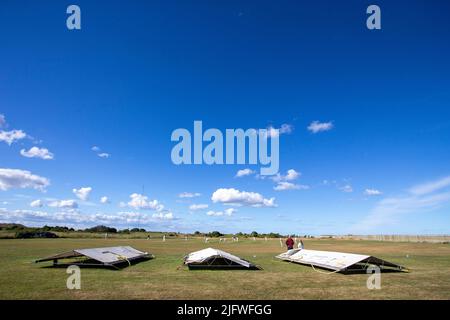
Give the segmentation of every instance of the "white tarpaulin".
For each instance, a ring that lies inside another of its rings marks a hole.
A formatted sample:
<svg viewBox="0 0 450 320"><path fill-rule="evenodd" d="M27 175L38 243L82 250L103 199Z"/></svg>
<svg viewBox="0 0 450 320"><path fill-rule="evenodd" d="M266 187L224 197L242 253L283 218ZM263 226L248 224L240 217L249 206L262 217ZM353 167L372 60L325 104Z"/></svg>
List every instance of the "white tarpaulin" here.
<svg viewBox="0 0 450 320"><path fill-rule="evenodd" d="M188 254L184 259L184 263L190 267L200 266L217 267L234 267L239 266L247 268L255 268L256 266L249 262L238 257L223 251L211 248L205 249Z"/></svg>
<svg viewBox="0 0 450 320"><path fill-rule="evenodd" d="M129 246L122 246L118 247L107 247L101 248L83 249L79 249L73 250L83 255L101 262L105 263L105 264L117 262L119 260L132 260L146 254Z"/></svg>
<svg viewBox="0 0 450 320"><path fill-rule="evenodd" d="M131 261L139 259L148 259L153 257L151 254L137 250L129 246L120 246L116 247L93 248L83 249L77 249L41 259L35 261L38 262L53 261L55 266L62 266L67 265L58 263L59 260L69 259L76 260L66 264L70 265L91 266L97 266L101 265L106 266L113 266L125 263L131 264Z"/></svg>
<svg viewBox="0 0 450 320"><path fill-rule="evenodd" d="M369 265L376 265L382 268L387 267L393 268L401 271L403 267L372 256L348 253L300 249L294 249L286 252L275 257L283 260L328 269L336 271L344 271L360 269L364 269Z"/></svg>

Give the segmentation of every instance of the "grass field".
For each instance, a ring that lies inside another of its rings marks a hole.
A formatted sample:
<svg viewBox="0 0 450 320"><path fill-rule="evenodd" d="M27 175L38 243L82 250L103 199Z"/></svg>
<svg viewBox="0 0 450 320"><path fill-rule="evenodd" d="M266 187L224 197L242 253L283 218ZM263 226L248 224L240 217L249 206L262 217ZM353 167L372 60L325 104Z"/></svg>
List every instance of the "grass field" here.
<svg viewBox="0 0 450 320"><path fill-rule="evenodd" d="M410 269L410 273L390 273L382 274L381 290L368 290L366 286L367 274L348 275L319 273L309 267L276 260L274 256L282 251L278 240L243 240L237 243L221 243L217 241L207 244L200 239L171 239L165 242L154 239L67 239L0 240L0 299L450 299L450 244L409 243L348 240L306 240L305 245L309 249L340 251L373 255L402 265ZM155 259L139 263L119 271L103 269L81 269L81 290L67 290L66 283L67 275L64 268L46 268L44 264L32 264L35 259L71 249L117 245L127 245L155 254ZM224 250L249 260L264 268L260 271L192 271L180 266L184 255L208 246Z"/></svg>

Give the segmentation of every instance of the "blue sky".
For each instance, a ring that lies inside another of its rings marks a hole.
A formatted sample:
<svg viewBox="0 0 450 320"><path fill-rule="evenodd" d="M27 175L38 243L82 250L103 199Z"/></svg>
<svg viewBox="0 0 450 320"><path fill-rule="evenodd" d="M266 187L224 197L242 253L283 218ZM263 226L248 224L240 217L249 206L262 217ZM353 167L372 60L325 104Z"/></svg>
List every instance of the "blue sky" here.
<svg viewBox="0 0 450 320"><path fill-rule="evenodd" d="M450 35L449 4L445 1L378 1L382 14L382 30L367 30L366 23L368 1L216 1L117 1L77 1L82 13L82 30L69 31L66 27L66 7L72 3L57 1L5 1L0 12L0 153L0 222L23 222L28 225L67 225L79 227L106 224L121 228L138 226L153 230L247 232L254 231L305 234L384 233L441 234L450 231L450 149L450 62ZM247 169L259 172L259 165L175 166L170 159L172 131L178 128L192 129L194 120L202 120L204 128L289 128L280 138L280 177L261 178L256 173L236 178L237 171ZM257 195L267 200L274 198L272 206L253 207L249 199ZM222 203L224 193L238 197L233 206ZM308 128L315 120L327 130L314 132ZM274 190L281 183L293 190ZM200 209L192 210L189 206L201 204ZM190 193L192 197L179 197L183 193Z"/></svg>

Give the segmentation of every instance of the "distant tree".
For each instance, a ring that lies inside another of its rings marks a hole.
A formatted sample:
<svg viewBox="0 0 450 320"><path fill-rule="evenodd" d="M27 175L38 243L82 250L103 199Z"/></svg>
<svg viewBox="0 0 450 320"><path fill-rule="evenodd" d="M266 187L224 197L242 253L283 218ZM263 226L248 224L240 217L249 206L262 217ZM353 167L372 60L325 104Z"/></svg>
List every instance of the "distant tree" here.
<svg viewBox="0 0 450 320"><path fill-rule="evenodd" d="M268 234L268 237L271 238L280 238L283 236L278 233L274 233L272 232Z"/></svg>
<svg viewBox="0 0 450 320"><path fill-rule="evenodd" d="M1 223L0 224L0 229L7 230L23 230L27 228L23 225L19 224Z"/></svg>
<svg viewBox="0 0 450 320"><path fill-rule="evenodd" d="M92 228L88 228L84 230L85 232L100 233L117 233L117 229L115 228L105 226L101 225L93 227Z"/></svg>
<svg viewBox="0 0 450 320"><path fill-rule="evenodd" d="M73 228L69 229L68 227L64 226L50 226L44 225L43 227L38 230L40 230L45 232L47 231L64 232L72 231L74 230Z"/></svg>
<svg viewBox="0 0 450 320"><path fill-rule="evenodd" d="M258 232L254 231L249 235L252 237L258 237L259 236Z"/></svg>
<svg viewBox="0 0 450 320"><path fill-rule="evenodd" d="M220 237L224 235L224 234L221 233L217 231L212 231L214 232L211 232L207 235L210 237Z"/></svg>

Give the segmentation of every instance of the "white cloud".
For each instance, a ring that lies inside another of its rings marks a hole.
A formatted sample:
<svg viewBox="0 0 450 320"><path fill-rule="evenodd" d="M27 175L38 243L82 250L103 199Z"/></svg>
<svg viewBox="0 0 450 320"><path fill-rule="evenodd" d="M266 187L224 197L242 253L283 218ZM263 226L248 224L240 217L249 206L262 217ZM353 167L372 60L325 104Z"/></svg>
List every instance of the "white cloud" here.
<svg viewBox="0 0 450 320"><path fill-rule="evenodd" d="M5 191L14 188L31 188L39 190L44 191L46 187L50 185L50 181L46 178L35 175L28 171L24 170L14 169L0 168L0 190Z"/></svg>
<svg viewBox="0 0 450 320"><path fill-rule="evenodd" d="M0 215L2 219L2 221L8 222L15 222L19 221L16 219L31 218L44 218L48 217L49 213L41 211L23 210L8 210L4 208L0 208Z"/></svg>
<svg viewBox="0 0 450 320"><path fill-rule="evenodd" d="M275 198L265 199L261 194L253 192L240 191L236 189L232 188L220 188L215 191L212 195L211 200L215 203L219 202L225 204L242 206L241 205L256 207L276 207Z"/></svg>
<svg viewBox="0 0 450 320"><path fill-rule="evenodd" d="M279 173L271 178L272 180L276 182L285 181L292 181L298 179L301 175L302 174L293 169L289 169L286 174L287 175L282 175Z"/></svg>
<svg viewBox="0 0 450 320"><path fill-rule="evenodd" d="M435 181L422 184L413 187L409 190L411 194L418 195L423 195L428 194L446 187L450 186L450 176L448 176L441 179Z"/></svg>
<svg viewBox="0 0 450 320"><path fill-rule="evenodd" d="M274 188L274 190L278 191L293 190L305 190L309 189L309 186L305 185L299 185L284 181L280 181L282 182L278 182L278 183Z"/></svg>
<svg viewBox="0 0 450 320"><path fill-rule="evenodd" d="M314 134L320 132L327 131L331 130L334 126L332 122L326 122L322 123L318 121L314 121L306 128Z"/></svg>
<svg viewBox="0 0 450 320"><path fill-rule="evenodd" d="M119 226L128 228L132 225L139 226L147 225L151 224L153 227L156 222L165 223L174 219L174 215L169 212L152 216L144 213L134 212L120 212L112 214L98 213L88 214L79 212L78 210L63 210L56 212L50 212L27 210L9 210L0 208L0 216L2 222L9 222L20 223L28 225L37 225L41 226L44 224L63 224L69 226L92 226L101 224L115 227Z"/></svg>
<svg viewBox="0 0 450 320"><path fill-rule="evenodd" d="M283 180L283 176L279 173L276 174L276 175L268 177L275 182L279 182ZM260 178L265 179L265 177L263 176Z"/></svg>
<svg viewBox="0 0 450 320"><path fill-rule="evenodd" d="M49 203L48 204L49 207L51 207L63 209L74 209L78 208L78 203L74 200L56 200L58 201L53 201Z"/></svg>
<svg viewBox="0 0 450 320"><path fill-rule="evenodd" d="M152 210L161 211L165 208L164 207L158 200L149 200L148 197L141 194L134 193L130 195L131 200L128 202L128 206L129 206L135 209L148 209Z"/></svg>
<svg viewBox="0 0 450 320"><path fill-rule="evenodd" d="M88 199L89 195L92 190L92 188L90 187L83 187L79 189L75 189L75 188L72 190L75 195L81 200L85 201Z"/></svg>
<svg viewBox="0 0 450 320"><path fill-rule="evenodd" d="M294 190L299 189L299 186L295 184L288 182L278 182L278 183L274 188L274 190L279 191L290 190Z"/></svg>
<svg viewBox="0 0 450 320"><path fill-rule="evenodd" d="M280 134L288 134L292 133L293 129L293 126L289 124L282 124L282 125L279 130Z"/></svg>
<svg viewBox="0 0 450 320"><path fill-rule="evenodd" d="M161 220L172 220L174 217L172 212L157 212L159 213L154 213L152 216L153 218Z"/></svg>
<svg viewBox="0 0 450 320"><path fill-rule="evenodd" d="M91 149L92 151L96 153L98 157L105 158L109 158L111 155L108 153L104 152L100 152L101 150L102 149L97 146L93 146Z"/></svg>
<svg viewBox="0 0 450 320"><path fill-rule="evenodd" d="M365 189L365 190L364 194L370 196L374 196L383 194L382 193L382 192L376 189Z"/></svg>
<svg viewBox="0 0 450 320"><path fill-rule="evenodd" d="M123 208L127 207L127 203L126 203L122 201L119 203L119 207Z"/></svg>
<svg viewBox="0 0 450 320"><path fill-rule="evenodd" d="M272 126L270 126L266 129L267 131L267 137L271 138L273 137L277 137L283 134L288 134L292 133L293 129L294 129L292 125L288 124L282 124L280 128L276 128Z"/></svg>
<svg viewBox="0 0 450 320"><path fill-rule="evenodd" d="M242 177L251 175L255 173L256 172L250 169L246 168L247 169L238 170L238 172L237 172L235 177Z"/></svg>
<svg viewBox="0 0 450 320"><path fill-rule="evenodd" d="M110 154L108 153L103 152L103 153L96 154L100 157L103 158L109 158L110 156Z"/></svg>
<svg viewBox="0 0 450 320"><path fill-rule="evenodd" d="M343 191L341 192L349 193L353 192L353 189L351 185L346 185L344 186L339 188L339 190Z"/></svg>
<svg viewBox="0 0 450 320"><path fill-rule="evenodd" d="M201 196L201 194L199 193L192 193L188 192L184 192L180 194L179 193L179 198L192 198Z"/></svg>
<svg viewBox="0 0 450 320"><path fill-rule="evenodd" d="M46 160L50 160L54 158L54 154L50 152L49 151L49 150L45 148L39 148L34 146L27 151L24 149L21 150L20 153L22 156L30 158L38 158Z"/></svg>
<svg viewBox="0 0 450 320"><path fill-rule="evenodd" d="M322 185L327 186L333 185L337 185L337 181L335 180L326 180L326 179L322 181Z"/></svg>
<svg viewBox="0 0 450 320"><path fill-rule="evenodd" d="M287 181L291 181L297 179L300 175L300 173L299 173L293 169L289 169L291 170L288 170L287 175L283 178Z"/></svg>
<svg viewBox="0 0 450 320"><path fill-rule="evenodd" d="M225 215L231 216L233 213L237 212L237 209L233 208L228 208L224 210Z"/></svg>
<svg viewBox="0 0 450 320"><path fill-rule="evenodd" d="M0 128L6 127L6 120L4 115L2 114L0 114Z"/></svg>
<svg viewBox="0 0 450 320"><path fill-rule="evenodd" d="M9 145L18 140L24 139L26 137L26 133L21 130L14 130L10 131L0 131L0 141L6 142Z"/></svg>
<svg viewBox="0 0 450 320"><path fill-rule="evenodd" d="M106 204L110 202L109 198L106 196L104 196L100 198L100 202L103 204Z"/></svg>
<svg viewBox="0 0 450 320"><path fill-rule="evenodd" d="M206 213L209 216L232 216L237 210L234 208L229 208L223 211L215 211L211 210Z"/></svg>
<svg viewBox="0 0 450 320"><path fill-rule="evenodd" d="M189 209L194 211L196 210L200 210L208 208L208 204L193 204L189 206Z"/></svg>
<svg viewBox="0 0 450 320"><path fill-rule="evenodd" d="M35 208L39 208L43 207L43 201L39 199L37 200L35 200L30 203L30 206Z"/></svg>
<svg viewBox="0 0 450 320"><path fill-rule="evenodd" d="M379 201L366 218L353 226L353 232L369 232L375 228L381 226L393 224L402 214L426 212L437 209L450 202L450 191L436 192L446 187L450 186L450 184L446 182L446 178L423 184L410 188L407 194L401 196L385 198Z"/></svg>

